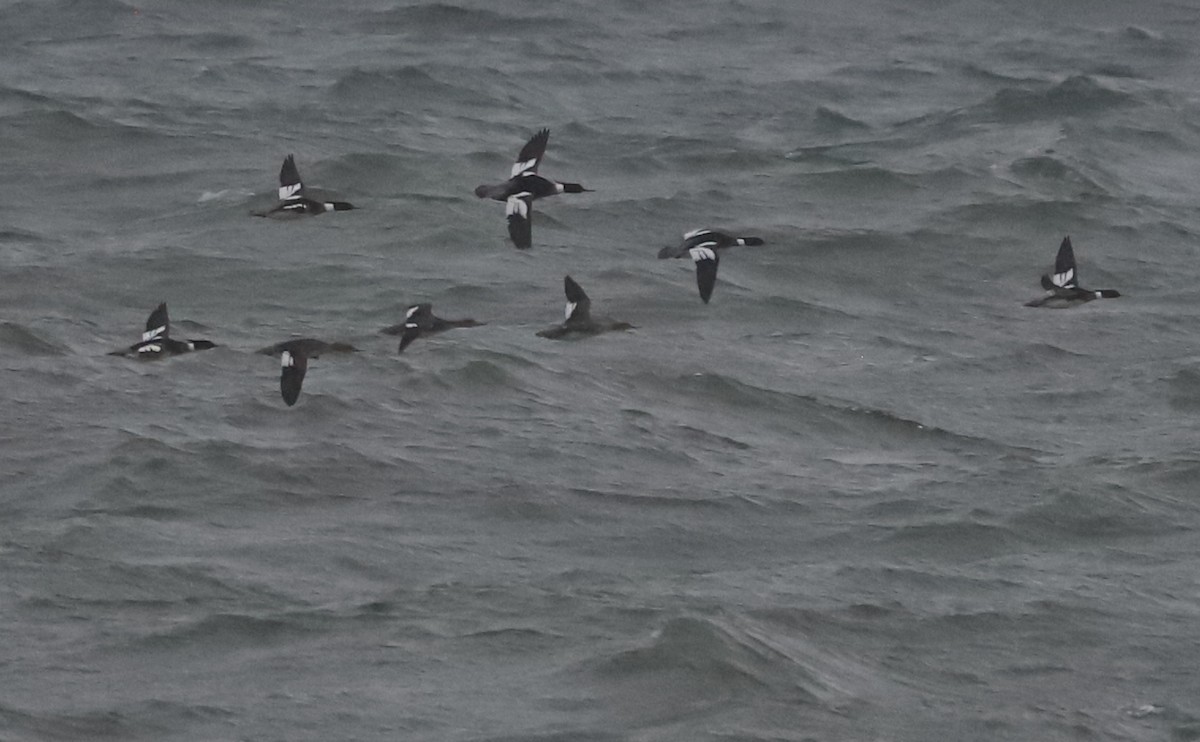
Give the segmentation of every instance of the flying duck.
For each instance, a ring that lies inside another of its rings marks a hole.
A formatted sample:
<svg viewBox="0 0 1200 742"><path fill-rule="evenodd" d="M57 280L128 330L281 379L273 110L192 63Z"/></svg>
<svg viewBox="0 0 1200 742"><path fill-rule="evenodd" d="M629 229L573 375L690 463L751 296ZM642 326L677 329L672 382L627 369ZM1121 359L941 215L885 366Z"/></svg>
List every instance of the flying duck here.
<svg viewBox="0 0 1200 742"><path fill-rule="evenodd" d="M310 338L299 338L278 343L259 350L258 353L269 355L279 354L281 361L280 389L282 398L288 406L294 405L298 399L306 372L308 359L317 358L323 353L344 352L354 352L358 350L349 344L335 342L331 343Z"/></svg>
<svg viewBox="0 0 1200 742"><path fill-rule="evenodd" d="M610 331L634 329L634 326L626 322L618 322L607 319L596 320L591 317L590 311L591 301L584 291L568 274L564 280L564 288L567 300L564 323L536 332L538 336L550 339L559 339L572 335L588 336Z"/></svg>
<svg viewBox="0 0 1200 742"><path fill-rule="evenodd" d="M512 168L510 178L503 183L492 185L480 185L474 191L476 196L505 202L509 235L516 247L522 249L530 248L532 244L531 233L532 204L537 199L564 193L580 193L590 190L577 183L557 182L536 173L546 148L549 136L549 129L543 128L530 139L521 150Z"/></svg>
<svg viewBox="0 0 1200 742"><path fill-rule="evenodd" d="M127 348L110 352L109 355L115 355L150 360L194 351L215 348L216 344L208 340L195 340L179 341L169 337L169 322L167 306L164 301L149 315L141 341Z"/></svg>
<svg viewBox="0 0 1200 742"><path fill-rule="evenodd" d="M734 246L756 246L764 244L763 239L756 237L736 237L720 232L708 229L698 229L686 233L681 244L662 248L658 254L658 259L689 257L695 262L697 282L701 299L707 304L714 289L719 263L718 250Z"/></svg>
<svg viewBox="0 0 1200 742"><path fill-rule="evenodd" d="M383 329L382 333L402 336L399 345L398 352L403 352L407 346L420 336L439 333L449 329L461 327L473 327L485 324L472 319L447 320L433 315L431 303L421 303L409 307L406 313L406 319L404 323L391 326Z"/></svg>
<svg viewBox="0 0 1200 742"><path fill-rule="evenodd" d="M1041 285L1048 293L1044 296L1027 302L1024 306L1052 308L1071 308L1099 298L1116 298L1122 296L1118 291L1110 289L1093 290L1081 288L1078 284L1078 273L1071 240L1067 235L1061 243L1056 258L1053 274L1044 274L1041 278Z"/></svg>
<svg viewBox="0 0 1200 742"><path fill-rule="evenodd" d="M330 211L344 211L356 208L352 204L341 201L319 201L307 197L292 154L288 154L280 170L280 186L278 192L279 201L276 206L265 212L259 212L255 215L276 218L282 218L306 215L318 215Z"/></svg>

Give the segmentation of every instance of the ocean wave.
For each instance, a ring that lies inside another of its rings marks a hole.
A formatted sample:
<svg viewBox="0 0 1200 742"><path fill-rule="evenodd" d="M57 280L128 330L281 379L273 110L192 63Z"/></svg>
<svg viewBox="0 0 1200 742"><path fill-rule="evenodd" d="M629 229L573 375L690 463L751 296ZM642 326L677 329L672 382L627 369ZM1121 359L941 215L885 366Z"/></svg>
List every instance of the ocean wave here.
<svg viewBox="0 0 1200 742"><path fill-rule="evenodd" d="M988 442L968 435L959 434L903 417L887 410L863 406L814 396L764 388L721 375L709 373L678 377L666 386L669 393L703 400L713 410L722 409L741 416L752 415L763 421L772 420L777 424L792 430L807 429L825 439L847 437L861 447L867 447L940 441L942 445L951 443L971 447L983 446ZM648 382L657 387L664 386L659 379Z"/></svg>
<svg viewBox="0 0 1200 742"><path fill-rule="evenodd" d="M209 648L224 652L239 646L262 647L285 642L320 631L329 618L322 613L308 611L286 614L215 613L148 633L135 641L122 646L122 651L134 652L183 650L189 652L197 652Z"/></svg>
<svg viewBox="0 0 1200 742"><path fill-rule="evenodd" d="M14 736L12 740L77 740L81 739L102 740L130 740L162 734L164 730L156 725L148 725L135 715L110 709L84 710L78 709L63 713L23 711L0 703L0 726L15 735L25 734L29 737Z"/></svg>
<svg viewBox="0 0 1200 742"><path fill-rule="evenodd" d="M11 322L0 322L0 348L11 350L23 355L43 356L48 355L62 355L66 353L67 349L43 339L31 330L19 324Z"/></svg>
<svg viewBox="0 0 1200 742"><path fill-rule="evenodd" d="M1177 372L1166 379L1170 403L1172 407L1178 410L1195 411L1200 409L1200 370L1189 369L1185 368Z"/></svg>
<svg viewBox="0 0 1200 742"><path fill-rule="evenodd" d="M45 94L18 88L0 85L0 117L7 118L16 113L32 110L39 110L52 109L63 105L60 101Z"/></svg>
<svg viewBox="0 0 1200 742"><path fill-rule="evenodd" d="M737 707L749 702L759 706L772 698L784 699L793 713L808 707L841 714L878 694L884 686L890 687L893 701L902 690L889 682L879 670L850 655L820 647L807 639L803 628L739 616L682 616L668 619L646 642L588 663L591 672L601 684L598 692L623 711L644 716L646 722L662 723L677 718L695 718L696 714L729 705ZM653 706L641 695L652 689Z"/></svg>
<svg viewBox="0 0 1200 742"><path fill-rule="evenodd" d="M1104 84L1091 75L1075 75L1056 83L1046 83L1034 86L1003 87L983 103L966 109L968 117L1008 123L1028 122L1046 119L1058 120L1084 116L1094 116L1102 112L1137 105L1139 100L1133 95Z"/></svg>
<svg viewBox="0 0 1200 742"><path fill-rule="evenodd" d="M1048 154L1020 157L1010 164L1009 169L1012 174L1028 185L1038 186L1048 184L1058 187L1069 187L1073 192L1088 191L1098 194L1109 195L1108 191L1095 180L1085 174L1080 166L1069 163L1065 157Z"/></svg>
<svg viewBox="0 0 1200 742"><path fill-rule="evenodd" d="M69 39L89 39L111 35L128 28L130 23L137 20L138 9L134 6L119 0L21 0L0 7L0 38L9 37L20 39L25 44L30 39L59 41ZM72 23L64 24L60 21L64 18L72 18Z"/></svg>
<svg viewBox="0 0 1200 742"><path fill-rule="evenodd" d="M776 168L781 164L781 159L776 151L748 149L744 142L731 139L725 140L702 139L677 135L669 135L657 139L647 150L646 154L668 167L710 171L714 168L730 172L744 172Z"/></svg>
<svg viewBox="0 0 1200 742"><path fill-rule="evenodd" d="M442 372L441 376L447 384L465 389L486 390L493 392L498 388L507 388L512 389L519 386L517 379L501 364L486 360L472 360L463 366L446 370Z"/></svg>
<svg viewBox="0 0 1200 742"><path fill-rule="evenodd" d="M606 684L642 679L673 689L681 695L676 701L681 702L688 696L687 706L696 706L734 700L738 696L783 684L793 693L796 703L819 704L824 689L819 687L819 679L777 649L762 641L715 620L699 617L681 617L668 620L645 645L621 651L594 664L592 670L605 678Z"/></svg>
<svg viewBox="0 0 1200 742"><path fill-rule="evenodd" d="M950 560L960 564L982 561L1006 554L1019 553L1028 546L1028 542L1013 528L981 522L971 518L959 518L941 522L898 525L887 538L894 550L911 558L931 558L939 560Z"/></svg>
<svg viewBox="0 0 1200 742"><path fill-rule="evenodd" d="M1149 28L1137 25L1127 25L1122 27L1101 32L1099 36L1100 43L1106 46L1114 42L1132 55L1142 55L1153 60L1172 60L1184 57L1191 51L1192 47L1186 36L1169 35ZM1111 55L1111 46L1105 50Z"/></svg>
<svg viewBox="0 0 1200 742"><path fill-rule="evenodd" d="M817 130L824 133L862 132L871 128L866 122L856 119L829 106L823 105L817 107L814 116L814 123Z"/></svg>
<svg viewBox="0 0 1200 742"><path fill-rule="evenodd" d="M117 145L129 146L170 139L170 134L156 127L121 122L92 113L85 116L61 109L24 111L4 117L4 127L22 131L22 136L27 142L37 140L54 145L73 144L101 147Z"/></svg>
<svg viewBox="0 0 1200 742"><path fill-rule="evenodd" d="M0 244L16 246L23 244L51 243L59 241L57 239L48 235L42 233L14 227L0 226ZM13 258L11 252L9 258Z"/></svg>
<svg viewBox="0 0 1200 742"><path fill-rule="evenodd" d="M255 44L255 37L245 34L214 31L198 31L200 32L162 34L151 38L173 45L181 44L195 51L209 53L225 53L252 49Z"/></svg>
<svg viewBox="0 0 1200 742"><path fill-rule="evenodd" d="M1111 547L1117 539L1175 534L1190 529L1178 521L1178 514L1173 506L1150 501L1141 496L1129 493L1119 486L1091 487L1089 492L1078 492L1073 485L1065 485L1067 491L1043 492L1038 502L1010 518L1011 525L1027 536L1048 543L1080 542Z"/></svg>
<svg viewBox="0 0 1200 742"><path fill-rule="evenodd" d="M410 65L384 70L372 70L355 68L340 75L330 88L331 95L338 99L361 103L374 101L383 105L394 106L396 101L402 101L421 96L437 97L448 95L459 90L458 86L440 81L423 66Z"/></svg>
<svg viewBox="0 0 1200 742"><path fill-rule="evenodd" d="M570 20L542 15L534 17L511 15L487 9L443 3L432 3L392 8L368 14L366 19L358 23L358 28L366 33L411 34L427 38L431 36L472 37L490 33L523 34L531 25L535 26L543 33L551 33L554 28L568 24Z"/></svg>
<svg viewBox="0 0 1200 742"><path fill-rule="evenodd" d="M816 189L827 195L843 195L868 198L880 198L901 197L914 192L921 187L910 175L884 166L862 164L854 166L839 168L834 170L812 171L791 177L802 183L806 189Z"/></svg>

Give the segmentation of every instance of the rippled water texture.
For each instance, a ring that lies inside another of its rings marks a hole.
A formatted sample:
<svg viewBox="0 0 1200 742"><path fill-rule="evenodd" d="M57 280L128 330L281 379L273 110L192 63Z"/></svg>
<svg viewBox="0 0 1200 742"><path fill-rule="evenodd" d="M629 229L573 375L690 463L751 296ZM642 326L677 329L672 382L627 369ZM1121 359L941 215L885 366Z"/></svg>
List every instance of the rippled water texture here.
<svg viewBox="0 0 1200 742"><path fill-rule="evenodd" d="M6 740L772 740L1185 740L1200 737L1197 454L1200 191L1200 11L1190 3L851 2L309 2L0 0L0 738ZM541 173L595 190L537 202L529 252L507 242L503 205L474 198L474 186L503 179L522 144L542 126L552 131ZM763 237L766 245L724 250L711 303L699 301L692 262L654 257L689 229L708 226ZM1069 233L1083 284L1124 294L1065 312L1024 308ZM292 152L308 187L361 208L288 223L251 217L274 202L281 159ZM295 408L279 399L279 361L254 351L295 336L353 343L360 352L313 358ZM169 302L174 337L212 339L217 349L147 364L106 354L135 342L158 302ZM563 275L585 287L594 311L637 329L556 343L534 333L563 319ZM397 355L397 337L378 333L422 300L441 316L487 323L420 339Z"/></svg>

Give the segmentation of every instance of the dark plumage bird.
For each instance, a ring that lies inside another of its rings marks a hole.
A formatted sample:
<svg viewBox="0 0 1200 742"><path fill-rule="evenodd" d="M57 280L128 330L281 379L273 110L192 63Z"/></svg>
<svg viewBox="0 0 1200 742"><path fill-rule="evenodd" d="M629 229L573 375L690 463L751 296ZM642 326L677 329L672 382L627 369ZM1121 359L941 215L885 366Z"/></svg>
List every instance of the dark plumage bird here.
<svg viewBox="0 0 1200 742"><path fill-rule="evenodd" d="M634 329L633 325L626 322L619 322L604 318L598 320L591 317L591 301L585 292L568 274L564 280L564 288L567 300L564 323L537 332L538 336L551 339L559 339L572 335L588 336L610 331Z"/></svg>
<svg viewBox="0 0 1200 742"><path fill-rule="evenodd" d="M307 357L304 353L299 351L294 352L286 349L281 352L281 369L280 388L282 398L288 406L293 406L298 399L307 369Z"/></svg>
<svg viewBox="0 0 1200 742"><path fill-rule="evenodd" d="M697 282L701 299L707 304L714 289L719 263L718 250L734 246L756 246L764 244L763 239L756 237L736 237L720 232L708 229L698 229L686 233L681 243L675 246L665 247L658 252L658 259L689 257L695 262Z"/></svg>
<svg viewBox="0 0 1200 742"><path fill-rule="evenodd" d="M529 140L521 150L512 168L510 178L503 183L492 185L480 185L474 190L476 196L505 202L509 235L516 247L527 250L532 244L531 234L532 204L537 199L564 193L580 193L590 190L577 183L558 182L539 175L537 171L548 142L549 129L542 129Z"/></svg>
<svg viewBox="0 0 1200 742"><path fill-rule="evenodd" d="M340 201L319 201L307 197L294 160L294 156L290 154L284 160L280 173L280 186L278 192L279 201L276 206L265 212L255 214L261 216L279 218L308 215L318 215L330 211L344 211L356 208L351 203Z"/></svg>
<svg viewBox="0 0 1200 742"><path fill-rule="evenodd" d="M267 355L277 355L286 350L303 353L310 358L316 358L325 353L339 353L358 352L357 348L347 343L335 342L328 342L311 338L298 338L281 342L259 349L257 353Z"/></svg>
<svg viewBox="0 0 1200 742"><path fill-rule="evenodd" d="M195 340L179 341L169 337L169 320L167 306L164 301L149 316L140 342L123 349L112 352L109 354L148 360L216 347L215 343L208 340Z"/></svg>
<svg viewBox="0 0 1200 742"><path fill-rule="evenodd" d="M310 338L299 338L278 343L259 350L258 353L269 355L279 354L281 361L280 389L282 398L288 406L294 405L298 399L306 372L308 360L319 357L322 353L353 352L358 350L347 343L331 343Z"/></svg>
<svg viewBox="0 0 1200 742"><path fill-rule="evenodd" d="M1078 273L1072 244L1068 235L1061 243L1056 258L1053 274L1044 274L1041 278L1042 287L1048 292L1045 296L1027 302L1024 306L1052 308L1071 308L1099 298L1116 298L1122 296L1118 291L1110 289L1093 290L1081 288L1078 284Z"/></svg>
<svg viewBox="0 0 1200 742"><path fill-rule="evenodd" d="M395 325L385 328L381 332L393 335L402 335L397 352L403 352L407 346L420 336L439 333L452 328L473 327L485 324L472 319L466 319L448 320L438 317L432 313L432 307L430 303L422 303L408 307L406 314L406 321L402 324Z"/></svg>

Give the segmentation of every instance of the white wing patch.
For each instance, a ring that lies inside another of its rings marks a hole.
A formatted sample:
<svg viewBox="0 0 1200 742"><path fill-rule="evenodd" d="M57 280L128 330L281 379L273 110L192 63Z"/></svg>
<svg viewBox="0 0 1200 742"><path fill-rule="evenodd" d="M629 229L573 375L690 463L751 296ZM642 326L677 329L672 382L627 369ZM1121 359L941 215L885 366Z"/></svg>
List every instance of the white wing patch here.
<svg viewBox="0 0 1200 742"><path fill-rule="evenodd" d="M296 364L290 351L284 350L281 354L281 368L287 368L292 367Z"/></svg>
<svg viewBox="0 0 1200 742"><path fill-rule="evenodd" d="M521 192L508 198L506 204L506 216L518 215L523 218L528 217L529 204L523 199L533 194L527 192Z"/></svg>
<svg viewBox="0 0 1200 742"><path fill-rule="evenodd" d="M161 339L165 333L167 328L165 325L146 331L142 334L142 342Z"/></svg>
<svg viewBox="0 0 1200 742"><path fill-rule="evenodd" d="M511 177L516 177L529 171L537 165L538 159L533 159L521 162L516 162L513 166L511 173Z"/></svg>
<svg viewBox="0 0 1200 742"><path fill-rule="evenodd" d="M419 305L414 305L407 310L406 314L406 318L410 318L419 311L420 307Z"/></svg>
<svg viewBox="0 0 1200 742"><path fill-rule="evenodd" d="M1060 288L1068 288L1074 285L1074 267L1062 273L1058 273L1053 275L1051 280L1054 285Z"/></svg>
<svg viewBox="0 0 1200 742"><path fill-rule="evenodd" d="M573 302L567 302L565 310L565 319L569 320L577 307L577 303Z"/></svg>
<svg viewBox="0 0 1200 742"><path fill-rule="evenodd" d="M684 234L684 239L691 239L698 236L711 232L712 231L706 228L702 228L700 229L692 230Z"/></svg>
<svg viewBox="0 0 1200 742"><path fill-rule="evenodd" d="M152 344L148 345L144 345L138 348L138 353L156 353L161 352L162 346L158 344Z"/></svg>
<svg viewBox="0 0 1200 742"><path fill-rule="evenodd" d="M286 200L299 197L298 195L302 188L303 187L301 183L290 184L292 185L281 186L278 191L279 200Z"/></svg>
<svg viewBox="0 0 1200 742"><path fill-rule="evenodd" d="M717 259L715 251L711 248L706 246L699 246L690 249L689 252L690 257L696 262L700 262L706 260L715 260Z"/></svg>

